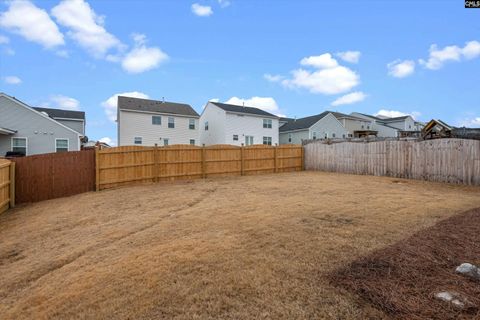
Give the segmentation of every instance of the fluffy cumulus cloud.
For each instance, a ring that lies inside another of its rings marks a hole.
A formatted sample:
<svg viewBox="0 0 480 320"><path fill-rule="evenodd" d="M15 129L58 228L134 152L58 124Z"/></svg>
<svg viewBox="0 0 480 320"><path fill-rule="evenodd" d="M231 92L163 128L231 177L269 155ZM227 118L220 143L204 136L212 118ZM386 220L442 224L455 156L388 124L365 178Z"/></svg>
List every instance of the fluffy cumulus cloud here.
<svg viewBox="0 0 480 320"><path fill-rule="evenodd" d="M51 101L49 105L52 105L52 107L67 110L72 110L76 111L80 110L80 103L77 99L70 97L62 95L55 95L51 96L50 101Z"/></svg>
<svg viewBox="0 0 480 320"><path fill-rule="evenodd" d="M98 140L100 142L102 142L108 144L110 146L116 146L116 141L109 137L103 137Z"/></svg>
<svg viewBox="0 0 480 320"><path fill-rule="evenodd" d="M113 48L121 49L123 46L119 40L105 29L104 24L104 17L97 15L87 2L83 0L63 0L51 10L52 15L54 16L58 23L62 25L68 29L68 35L80 45L97 58L104 57L107 52Z"/></svg>
<svg viewBox="0 0 480 320"><path fill-rule="evenodd" d="M279 107L276 101L271 97L259 97L255 96L248 99L245 99L236 97L232 97L224 103L243 106L255 107L266 111L276 115L283 116L280 113Z"/></svg>
<svg viewBox="0 0 480 320"><path fill-rule="evenodd" d="M220 7L224 8L230 6L231 2L228 0L218 0L218 5L219 3Z"/></svg>
<svg viewBox="0 0 480 320"><path fill-rule="evenodd" d="M382 109L375 113L374 115L378 117L389 118L405 116L409 116L408 115L412 116L412 118L417 119L421 114L420 112L414 111L410 113L406 113L401 111L392 110Z"/></svg>
<svg viewBox="0 0 480 320"><path fill-rule="evenodd" d="M438 48L436 44L431 45L429 52L429 56L427 60L420 59L419 63L428 69L433 70L437 70L443 67L445 63L450 62L458 62L464 60L469 60L474 59L480 57L480 41L471 41L466 43L464 47L460 47L456 45L448 46L442 48Z"/></svg>
<svg viewBox="0 0 480 320"><path fill-rule="evenodd" d="M333 58L329 52L318 56L311 56L301 59L300 64L305 67L291 71L292 77L281 80L280 83L285 87L294 89L299 88L306 89L313 93L329 95L344 93L352 89L360 83L360 77L352 70L339 64L337 60ZM266 79L270 81L275 78Z"/></svg>
<svg viewBox="0 0 480 320"><path fill-rule="evenodd" d="M199 3L195 3L191 5L191 11L196 15L202 17L207 17L212 15L213 13L213 11L211 7L198 4Z"/></svg>
<svg viewBox="0 0 480 320"><path fill-rule="evenodd" d="M167 61L169 56L160 49L161 48L155 47L146 47L146 36L142 34L134 34L133 36L135 44L133 49L129 52L123 58L121 64L124 70L130 73L139 73L147 71L153 69L157 67L163 62Z"/></svg>
<svg viewBox="0 0 480 320"><path fill-rule="evenodd" d="M402 61L400 60L396 60L387 64L388 72L389 75L395 77L399 78L403 78L413 74L415 70L415 62L411 60L406 60Z"/></svg>
<svg viewBox="0 0 480 320"><path fill-rule="evenodd" d="M112 95L112 96L103 102L102 101L102 106L104 109L105 113L110 121L115 122L117 118L117 108L118 96L122 96L147 99L150 97L146 94L141 92L135 91L132 92L125 92Z"/></svg>
<svg viewBox="0 0 480 320"><path fill-rule="evenodd" d="M284 77L280 75L274 75L268 74L264 74L264 77L267 81L272 82L279 82L284 79Z"/></svg>
<svg viewBox="0 0 480 320"><path fill-rule="evenodd" d="M337 56L344 61L351 63L358 63L361 55L361 52L359 51L347 51L343 52L339 52L338 51Z"/></svg>
<svg viewBox="0 0 480 320"><path fill-rule="evenodd" d="M333 106L338 106L342 105L353 104L364 100L367 96L365 93L358 91L357 92L353 92L342 96L337 99L330 104Z"/></svg>
<svg viewBox="0 0 480 320"><path fill-rule="evenodd" d="M5 83L13 85L17 85L22 83L22 81L19 77L15 76L5 76L3 79Z"/></svg>
<svg viewBox="0 0 480 320"><path fill-rule="evenodd" d="M60 46L65 43L63 35L59 30L56 24L51 19L46 11L35 6L32 2L24 0L15 0L7 2L8 8L6 11L0 14L0 26L20 35L29 41L37 43L48 49Z"/></svg>

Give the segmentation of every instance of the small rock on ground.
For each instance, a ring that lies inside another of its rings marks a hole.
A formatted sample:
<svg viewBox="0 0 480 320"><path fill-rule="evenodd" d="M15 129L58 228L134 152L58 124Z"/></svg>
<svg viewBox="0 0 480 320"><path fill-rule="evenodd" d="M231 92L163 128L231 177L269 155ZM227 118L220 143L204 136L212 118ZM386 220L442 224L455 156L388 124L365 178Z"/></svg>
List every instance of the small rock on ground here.
<svg viewBox="0 0 480 320"><path fill-rule="evenodd" d="M480 280L480 269L476 266L472 264L468 263L462 263L461 265L456 268L456 272L461 274L475 279Z"/></svg>

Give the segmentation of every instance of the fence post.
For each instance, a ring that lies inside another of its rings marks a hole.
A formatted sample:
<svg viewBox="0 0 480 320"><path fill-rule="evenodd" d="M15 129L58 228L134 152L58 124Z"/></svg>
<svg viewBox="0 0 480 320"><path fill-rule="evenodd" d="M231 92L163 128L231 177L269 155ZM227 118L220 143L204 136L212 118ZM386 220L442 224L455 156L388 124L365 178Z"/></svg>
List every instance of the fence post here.
<svg viewBox="0 0 480 320"><path fill-rule="evenodd" d="M277 147L279 146L275 145L274 148L274 173L278 173L278 167L277 158L278 160Z"/></svg>
<svg viewBox="0 0 480 320"><path fill-rule="evenodd" d="M304 171L305 169L305 146L302 145L301 148L301 171Z"/></svg>
<svg viewBox="0 0 480 320"><path fill-rule="evenodd" d="M154 145L153 154L154 158L153 177L153 182L155 183L159 181L159 170L158 151L158 145L156 142Z"/></svg>
<svg viewBox="0 0 480 320"><path fill-rule="evenodd" d="M10 198L10 206L11 208L15 207L15 162L12 161L10 164Z"/></svg>
<svg viewBox="0 0 480 320"><path fill-rule="evenodd" d="M99 148L97 145L95 148L95 168L96 172L95 176L96 186L96 191L99 191L100 189L100 176L99 159Z"/></svg>
<svg viewBox="0 0 480 320"><path fill-rule="evenodd" d="M244 145L242 142L241 147L241 174L243 177L244 173Z"/></svg>
<svg viewBox="0 0 480 320"><path fill-rule="evenodd" d="M206 177L206 155L205 144L202 145L201 163L202 175L202 179L205 179Z"/></svg>

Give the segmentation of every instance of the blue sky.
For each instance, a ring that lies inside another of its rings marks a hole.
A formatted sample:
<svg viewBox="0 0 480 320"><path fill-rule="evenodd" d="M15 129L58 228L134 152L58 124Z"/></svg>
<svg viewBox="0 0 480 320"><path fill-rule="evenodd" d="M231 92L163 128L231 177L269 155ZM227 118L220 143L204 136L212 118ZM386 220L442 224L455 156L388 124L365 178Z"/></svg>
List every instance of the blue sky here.
<svg viewBox="0 0 480 320"><path fill-rule="evenodd" d="M354 111L376 114L412 114L422 122L436 117L454 125L480 126L480 9L465 9L463 1L274 1L230 0L112 1L59 0L53 1L8 1L0 3L0 90L33 106L46 106L84 110L87 114L87 134L90 139L108 138L116 141L115 94L129 93L135 96L189 103L200 113L207 100L214 99L257 106L277 114L300 117L331 110L347 113Z"/></svg>

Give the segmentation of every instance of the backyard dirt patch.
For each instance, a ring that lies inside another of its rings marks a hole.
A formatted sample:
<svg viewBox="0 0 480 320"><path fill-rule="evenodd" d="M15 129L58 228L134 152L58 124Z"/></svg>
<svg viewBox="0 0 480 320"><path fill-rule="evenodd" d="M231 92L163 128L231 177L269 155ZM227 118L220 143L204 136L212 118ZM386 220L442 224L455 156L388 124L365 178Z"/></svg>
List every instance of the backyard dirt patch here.
<svg viewBox="0 0 480 320"><path fill-rule="evenodd" d="M359 295L360 298L367 300L393 317L404 319L439 319L480 318L480 281L466 277L455 272L456 267L465 262L480 264L480 209L474 209L462 214L446 219L431 227L418 232L409 238L357 260L332 275L332 284L340 286ZM458 293L469 302L463 309L456 307L451 304L436 299L434 295L445 291Z"/></svg>
<svg viewBox="0 0 480 320"><path fill-rule="evenodd" d="M336 270L373 251L395 243L441 220L469 209L480 207L480 188L376 177L316 172L300 172L283 174L237 177L201 181L157 184L89 193L17 207L0 216L0 314L2 319L108 318L123 319L323 319L389 318L387 314L345 290L337 288L330 283L329 276Z"/></svg>

